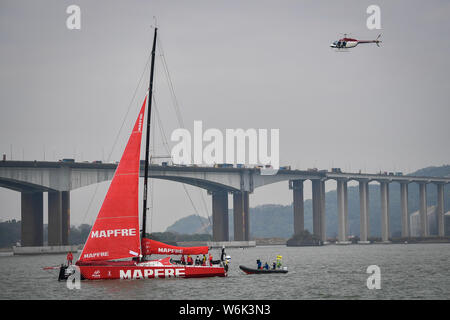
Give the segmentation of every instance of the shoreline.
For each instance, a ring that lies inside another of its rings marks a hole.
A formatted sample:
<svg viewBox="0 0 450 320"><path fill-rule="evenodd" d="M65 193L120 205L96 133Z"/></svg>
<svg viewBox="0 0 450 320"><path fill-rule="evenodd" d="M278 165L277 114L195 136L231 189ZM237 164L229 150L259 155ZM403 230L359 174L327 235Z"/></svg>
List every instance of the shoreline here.
<svg viewBox="0 0 450 320"><path fill-rule="evenodd" d="M403 241L401 240L392 239L388 242L374 241L366 243L347 243L346 246L357 245L396 245L400 244L402 245L409 244L407 245L420 244L450 244L450 238L448 239L441 239L419 240L412 239ZM290 247L318 247L334 245L337 246L341 246L344 244L339 244L335 242L328 242L322 245L295 245L287 246L286 242L287 240L282 241L281 239L266 239L268 240L260 239L255 239L256 245L251 247L283 246ZM15 256L13 248L0 248L0 257ZM53 253L47 252L45 253L34 253L31 255L35 255L62 254L57 252Z"/></svg>

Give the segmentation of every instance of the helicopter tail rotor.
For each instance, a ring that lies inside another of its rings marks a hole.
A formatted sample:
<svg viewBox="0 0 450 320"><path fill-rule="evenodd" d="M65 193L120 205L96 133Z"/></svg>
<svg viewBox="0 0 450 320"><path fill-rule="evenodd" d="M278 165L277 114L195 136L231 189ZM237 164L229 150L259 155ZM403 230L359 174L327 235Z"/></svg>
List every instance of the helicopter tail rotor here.
<svg viewBox="0 0 450 320"><path fill-rule="evenodd" d="M381 37L381 34L379 34L376 39L375 42L378 47L380 47L379 43L383 42L382 41L378 39Z"/></svg>

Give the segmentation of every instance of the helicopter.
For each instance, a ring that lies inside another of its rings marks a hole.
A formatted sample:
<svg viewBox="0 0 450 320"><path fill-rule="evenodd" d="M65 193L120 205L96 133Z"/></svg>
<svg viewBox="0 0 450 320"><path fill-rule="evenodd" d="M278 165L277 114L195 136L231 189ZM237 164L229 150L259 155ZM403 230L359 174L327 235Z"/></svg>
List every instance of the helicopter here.
<svg viewBox="0 0 450 320"><path fill-rule="evenodd" d="M382 36L381 35L380 33L375 40L359 40L347 37L347 33L343 35L345 36L337 41L334 41L330 46L331 48L342 49L355 48L358 44L363 43L375 43L379 48L379 43L383 42L382 41L378 39Z"/></svg>

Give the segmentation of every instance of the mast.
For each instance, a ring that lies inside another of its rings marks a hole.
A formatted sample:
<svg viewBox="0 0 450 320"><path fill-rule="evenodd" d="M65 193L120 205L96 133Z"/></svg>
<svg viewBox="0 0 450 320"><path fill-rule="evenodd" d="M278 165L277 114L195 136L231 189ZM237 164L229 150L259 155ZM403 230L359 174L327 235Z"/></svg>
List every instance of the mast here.
<svg viewBox="0 0 450 320"><path fill-rule="evenodd" d="M143 211L142 228L141 239L145 238L146 230L146 225L147 203L148 176L149 156L149 151L150 131L151 109L152 104L153 88L154 69L155 57L156 44L157 32L157 27L155 27L154 35L153 44L151 55L151 61L150 78L149 87L148 108L147 117L146 138L145 161L144 183L143 206Z"/></svg>

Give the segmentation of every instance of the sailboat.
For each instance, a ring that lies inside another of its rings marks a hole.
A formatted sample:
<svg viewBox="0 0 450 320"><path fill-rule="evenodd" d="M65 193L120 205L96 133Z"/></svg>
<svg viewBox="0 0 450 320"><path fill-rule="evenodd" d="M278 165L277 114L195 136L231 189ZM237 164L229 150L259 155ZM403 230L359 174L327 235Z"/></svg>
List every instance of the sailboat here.
<svg viewBox="0 0 450 320"><path fill-rule="evenodd" d="M148 179L149 147L150 125L157 29L155 26L152 52L149 93L145 98L122 156L96 219L77 262L72 266L60 266L59 280L67 279L78 267L82 279L94 280L99 279L134 279L183 277L187 278L202 277L227 276L228 263L224 259L218 260L214 263L201 265L176 263L171 259L171 255L200 255L207 254L209 250L208 246L192 247L184 247L172 246L161 242L146 238L147 185ZM145 167L142 222L142 229L139 233L139 180L141 140L144 127L144 118L146 106L147 110ZM165 255L169 256L160 259L148 260L151 254Z"/></svg>

